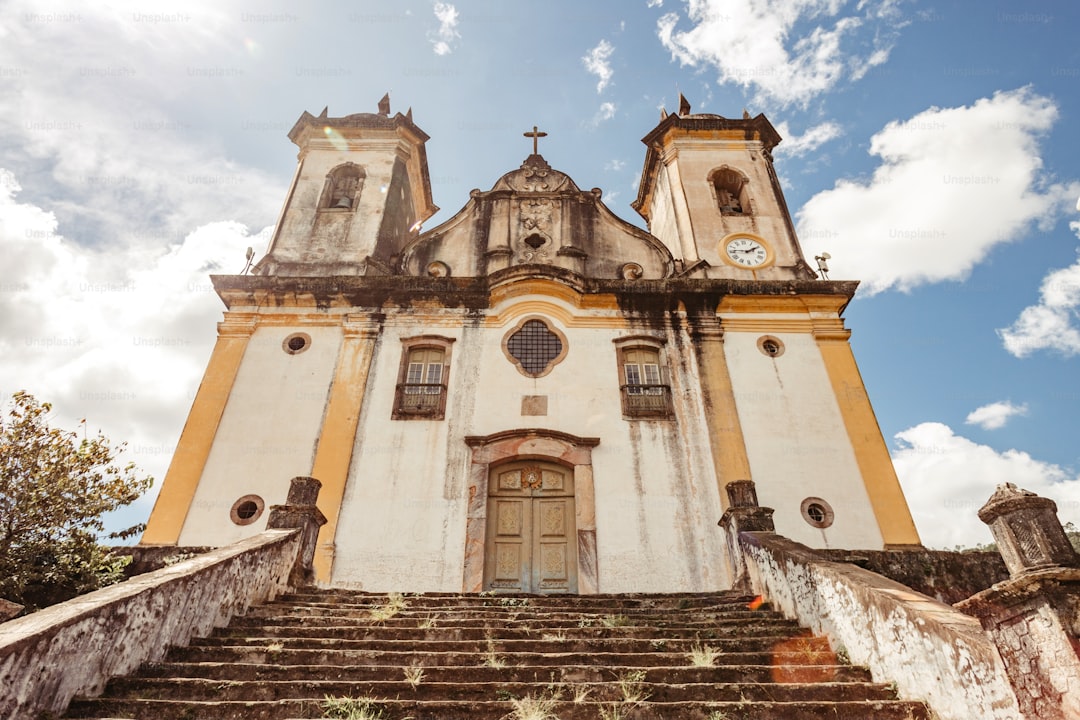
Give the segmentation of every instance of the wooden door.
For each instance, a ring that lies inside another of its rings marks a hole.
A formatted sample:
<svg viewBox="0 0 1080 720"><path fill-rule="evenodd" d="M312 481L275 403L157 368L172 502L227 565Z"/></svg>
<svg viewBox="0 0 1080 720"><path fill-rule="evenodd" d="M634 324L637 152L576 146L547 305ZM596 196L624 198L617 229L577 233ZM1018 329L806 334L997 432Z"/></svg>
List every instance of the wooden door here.
<svg viewBox="0 0 1080 720"><path fill-rule="evenodd" d="M577 566L574 492L572 471L559 465L526 461L502 465L494 469L489 481L488 520L485 554L485 590L536 593L577 593Z"/></svg>

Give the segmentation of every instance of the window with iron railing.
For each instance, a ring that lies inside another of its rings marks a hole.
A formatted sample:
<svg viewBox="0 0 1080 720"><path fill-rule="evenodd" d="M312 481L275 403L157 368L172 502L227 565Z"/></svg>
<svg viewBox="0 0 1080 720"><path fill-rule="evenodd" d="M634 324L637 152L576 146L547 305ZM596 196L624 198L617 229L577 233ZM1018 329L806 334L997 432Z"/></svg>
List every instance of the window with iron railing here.
<svg viewBox="0 0 1080 720"><path fill-rule="evenodd" d="M442 348L421 347L409 349L406 355L403 381L397 385L395 401L394 419L405 419L411 417L423 417L431 419L442 419L445 408L446 386L445 380L446 370L446 355Z"/></svg>
<svg viewBox="0 0 1080 720"><path fill-rule="evenodd" d="M669 416L671 412L671 394L669 385L664 383L658 351L650 348L631 348L622 350L622 360L623 382L621 386L623 410L626 416Z"/></svg>

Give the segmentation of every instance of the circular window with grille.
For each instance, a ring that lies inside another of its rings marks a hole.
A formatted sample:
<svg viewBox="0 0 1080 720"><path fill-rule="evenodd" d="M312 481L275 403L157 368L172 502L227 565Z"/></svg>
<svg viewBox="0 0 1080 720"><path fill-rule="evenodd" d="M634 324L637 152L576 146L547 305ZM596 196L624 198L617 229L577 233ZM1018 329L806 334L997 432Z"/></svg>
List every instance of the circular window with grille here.
<svg viewBox="0 0 1080 720"><path fill-rule="evenodd" d="M534 378L544 376L565 357L568 348L565 336L542 319L536 318L526 318L503 339L503 350L506 355L524 375Z"/></svg>
<svg viewBox="0 0 1080 720"><path fill-rule="evenodd" d="M784 354L785 349L783 344L778 338L771 336L763 336L758 339L757 346L762 353L770 357L778 357Z"/></svg>
<svg viewBox="0 0 1080 720"><path fill-rule="evenodd" d="M258 495L250 494L241 497L234 503L230 511L230 518L235 524L243 526L254 523L262 514L265 507L264 500Z"/></svg>
<svg viewBox="0 0 1080 720"><path fill-rule="evenodd" d="M282 344L283 350L289 354L297 354L303 352L309 348L311 344L311 337L306 333L294 333L285 338Z"/></svg>
<svg viewBox="0 0 1080 720"><path fill-rule="evenodd" d="M808 497L801 503L801 512L804 518L811 526L819 528L826 528L832 525L834 520L834 512L830 505L825 500L815 497Z"/></svg>

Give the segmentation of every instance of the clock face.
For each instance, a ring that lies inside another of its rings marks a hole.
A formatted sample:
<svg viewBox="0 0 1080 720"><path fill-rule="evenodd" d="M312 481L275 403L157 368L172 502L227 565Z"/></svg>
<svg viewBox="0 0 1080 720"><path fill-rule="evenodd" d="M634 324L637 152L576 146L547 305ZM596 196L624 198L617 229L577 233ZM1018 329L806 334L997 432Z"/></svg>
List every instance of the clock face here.
<svg viewBox="0 0 1080 720"><path fill-rule="evenodd" d="M769 253L763 244L758 240L748 237L735 237L725 244L724 251L728 259L737 266L753 268L764 265L769 260Z"/></svg>

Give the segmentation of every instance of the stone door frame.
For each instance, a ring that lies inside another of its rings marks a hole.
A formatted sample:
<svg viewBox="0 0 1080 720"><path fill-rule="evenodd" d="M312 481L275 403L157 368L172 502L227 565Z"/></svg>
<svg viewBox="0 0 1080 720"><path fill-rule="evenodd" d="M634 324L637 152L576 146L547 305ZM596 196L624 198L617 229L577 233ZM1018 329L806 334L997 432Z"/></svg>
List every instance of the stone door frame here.
<svg viewBox="0 0 1080 720"><path fill-rule="evenodd" d="M505 431L485 436L466 436L465 441L472 451L468 483L468 502L463 584L463 593L480 593L483 589L489 482L492 466L514 460L534 460L557 463L572 469L575 488L575 515L577 538L578 594L598 594L598 575L596 547L595 500L592 460L592 449L600 443L599 438L584 438L553 430L531 428Z"/></svg>

